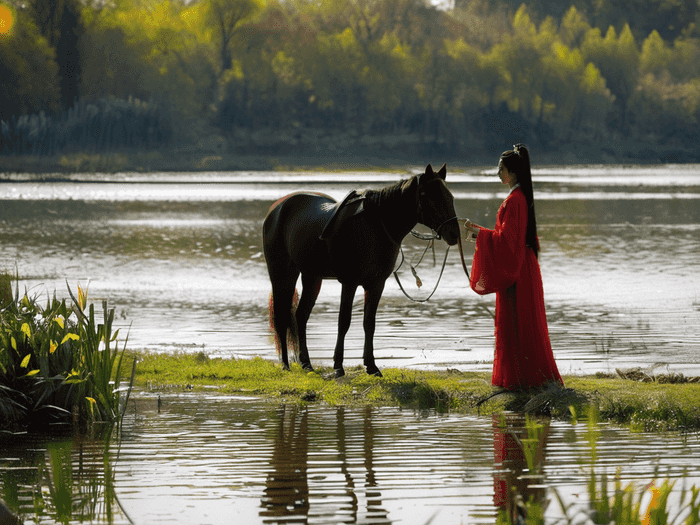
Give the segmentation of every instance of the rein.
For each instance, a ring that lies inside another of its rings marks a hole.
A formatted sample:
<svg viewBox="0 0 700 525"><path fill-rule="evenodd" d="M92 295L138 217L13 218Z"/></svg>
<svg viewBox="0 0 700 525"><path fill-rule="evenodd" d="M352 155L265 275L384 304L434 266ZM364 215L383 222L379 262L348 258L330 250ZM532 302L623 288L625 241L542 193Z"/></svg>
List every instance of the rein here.
<svg viewBox="0 0 700 525"><path fill-rule="evenodd" d="M399 287L403 293L409 300L419 303L427 302L435 293L442 277L446 264L447 257L449 253L450 245L446 250L439 276L434 288L427 298L423 299L417 299L409 295L403 287L399 278L398 273L405 260L402 248L400 246L401 257L401 261L396 269L393 273ZM439 231L446 223L454 219L463 220L467 220L455 216L445 221L429 234L421 234L415 230L411 230L411 234L420 240L429 241L417 265L421 263L425 254L432 247L434 250L434 241L441 238ZM464 256L461 235L458 235L458 244L462 266L468 279L471 279ZM422 284L417 274L415 267L411 264L411 271L419 288Z"/></svg>

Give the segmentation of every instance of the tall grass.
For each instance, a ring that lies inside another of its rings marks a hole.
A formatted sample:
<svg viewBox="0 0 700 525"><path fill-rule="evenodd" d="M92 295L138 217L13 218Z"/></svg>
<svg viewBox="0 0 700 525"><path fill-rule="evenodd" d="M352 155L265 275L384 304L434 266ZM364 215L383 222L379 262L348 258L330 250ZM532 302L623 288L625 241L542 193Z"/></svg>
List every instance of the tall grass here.
<svg viewBox="0 0 700 525"><path fill-rule="evenodd" d="M130 98L128 100L114 99L104 99L95 101L79 100L72 108L60 115L50 116L42 112L31 115L24 115L0 122L0 154L27 155L56 155L70 153L110 153L123 149L148 149L166 145L172 140L173 132L172 121L168 112L157 104Z"/></svg>
<svg viewBox="0 0 700 525"><path fill-rule="evenodd" d="M567 503L555 488L551 490L565 518L560 521L569 525L585 523L600 525L693 525L700 524L700 488L683 486L680 492L678 505L669 505L669 500L676 483L667 479L660 483L655 480L641 488L633 483L623 484L620 478L620 470L612 481L606 473L598 474L593 466L597 460L597 449L599 416L595 408L590 408L588 416L588 425L587 436L591 460L590 475L587 486L588 492L588 501L584 504ZM527 501L516 494L516 509L502 509L497 516L497 525L529 524L534 525L545 525L545 511L549 502L531 498ZM526 420L527 438L522 440L522 450L530 474L540 474L540 464L535 459L538 453L536 446L542 446L541 435L543 424L527 416ZM573 421L576 425L575 410Z"/></svg>
<svg viewBox="0 0 700 525"><path fill-rule="evenodd" d="M42 427L53 423L82 424L99 421L111 423L120 421L121 416L120 403L129 390L129 386L122 388L122 364L126 340L120 349L117 339L119 331L113 328L114 312L103 300L101 314L97 314L93 304L87 304L87 290L78 285L77 297L68 289L73 304L69 306L65 299L49 298L44 306L26 293L20 297L18 290L0 307L0 405L1 427ZM7 297L9 284L6 277L0 283L4 289L0 297Z"/></svg>

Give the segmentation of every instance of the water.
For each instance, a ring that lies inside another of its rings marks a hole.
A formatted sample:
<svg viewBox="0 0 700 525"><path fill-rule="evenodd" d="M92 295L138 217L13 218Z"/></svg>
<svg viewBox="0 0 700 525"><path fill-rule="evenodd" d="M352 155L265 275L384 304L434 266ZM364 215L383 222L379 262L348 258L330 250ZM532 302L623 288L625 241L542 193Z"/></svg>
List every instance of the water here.
<svg viewBox="0 0 700 525"><path fill-rule="evenodd" d="M116 310L123 332L129 332L129 348L159 351L203 351L211 356L277 358L268 334L267 305L270 288L260 238L262 221L272 201L299 188L325 192L340 200L352 188L380 188L414 172L417 168L401 173L363 173L283 172L96 174L50 177L21 174L4 175L0 188L0 267L19 272L21 288L31 294L68 296L66 285L88 284L90 298L98 304L104 297ZM550 333L559 369L568 375L642 366L700 376L700 271L700 166L677 166L569 166L540 168L534 171L542 270ZM390 278L380 307L375 347L379 366L491 370L493 346L493 297L480 297L470 291L455 248L451 250L439 289L428 304L410 303ZM448 184L455 195L457 214L492 228L497 210L506 194L493 169L448 170ZM310 356L315 363L330 364L335 338L340 285L326 280L309 325ZM435 285L445 245L439 243L434 267L431 256L417 268L424 285L419 291L406 263L399 274L410 294L424 298ZM346 347L347 365L362 363L361 297L359 291ZM403 245L408 260L419 255L425 244L408 238Z"/></svg>
<svg viewBox="0 0 700 525"><path fill-rule="evenodd" d="M382 408L348 409L314 406L304 409L220 396L164 395L160 413L155 396L141 393L119 440L0 436L0 495L23 510L24 523L51 522L55 466L67 463L73 476L61 492L85 512L71 521L158 523L430 523L492 523L503 494L503 481L531 480L521 487L524 494L549 499L548 516L558 519L554 489L579 513L586 504L586 482L591 462L583 425L549 422L538 478L523 477L523 453L510 445L526 436L522 421L509 420L506 433L491 419ZM98 305L105 298L115 308L123 336L129 333L129 348L166 352L204 352L211 356L277 358L268 336L267 305L270 288L260 242L261 223L270 204L288 192L307 188L342 198L350 189L387 186L419 168L402 173L233 173L80 175L50 178L22 174L0 177L0 268L19 273L21 290L37 296L67 296L67 286L88 285L90 299ZM546 307L555 355L562 373L579 374L637 366L700 375L700 166L563 167L537 168L534 173ZM379 366L490 371L493 351L493 297L480 297L469 290L456 250L451 250L437 294L426 304L410 303L390 279L380 306L375 347ZM594 469L645 485L658 475L700 485L698 436L634 434L602 425ZM455 195L457 213L489 228L506 193L492 169L449 170L447 183ZM330 364L335 338L339 285L326 281L308 326L312 362ZM348 365L362 363L361 296L358 292L345 354ZM426 296L434 285L440 268L424 262L417 270L425 286L417 291L406 264L399 273L410 294ZM409 261L422 251L424 244L408 238L403 247ZM51 504L34 516L38 493ZM437 247L436 260L441 261L444 246Z"/></svg>
<svg viewBox="0 0 700 525"><path fill-rule="evenodd" d="M25 524L52 523L58 508L73 510L63 515L65 523L208 524L240 523L248 525L279 523L328 524L465 524L494 523L498 510L516 496L505 487L516 486L516 495L545 504L548 524L564 518L557 494L565 501L567 518L584 524L589 497L586 486L593 468L599 481L604 473L612 480L619 473L623 486L632 482L639 493L655 478L677 480L667 508L678 508L683 487L700 486L700 442L697 435L666 435L638 433L598 424L595 460L591 452L587 426L539 419L539 434L528 434L524 419L514 414L487 418L392 408L296 407L250 398L186 393L161 395L160 408L157 395L141 391L129 405L122 432L108 441L83 437L55 439L24 435L12 440L0 434L0 495L22 512ZM540 436L533 441L530 471L525 445L529 436ZM70 481L58 483L59 470Z"/></svg>

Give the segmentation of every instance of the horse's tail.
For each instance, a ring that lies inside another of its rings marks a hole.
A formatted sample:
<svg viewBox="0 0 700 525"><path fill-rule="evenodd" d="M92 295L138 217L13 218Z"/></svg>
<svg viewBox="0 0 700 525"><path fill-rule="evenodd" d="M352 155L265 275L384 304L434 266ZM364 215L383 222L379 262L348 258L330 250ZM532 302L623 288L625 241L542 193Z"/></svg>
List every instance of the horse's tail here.
<svg viewBox="0 0 700 525"><path fill-rule="evenodd" d="M299 296L298 292L295 288L290 309L290 322L287 333L287 346L290 353L290 362L299 362L299 343L298 326L296 320L296 310L299 300ZM269 300L269 325L272 337L279 357L281 353L281 346L278 334L275 326L274 315L274 309L275 307L272 293L270 293Z"/></svg>

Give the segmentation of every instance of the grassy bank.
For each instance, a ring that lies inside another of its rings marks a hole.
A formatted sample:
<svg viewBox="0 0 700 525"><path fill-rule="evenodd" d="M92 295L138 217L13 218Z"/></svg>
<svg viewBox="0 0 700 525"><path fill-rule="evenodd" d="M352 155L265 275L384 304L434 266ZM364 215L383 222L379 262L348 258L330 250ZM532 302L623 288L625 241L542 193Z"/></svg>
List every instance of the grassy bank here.
<svg viewBox="0 0 700 525"><path fill-rule="evenodd" d="M490 384L490 374L452 371L426 371L402 369L383 369L384 378L368 376L361 367L347 370L347 375L339 380L333 379L332 369L321 369L308 373L293 365L291 372L285 372L275 363L263 359L241 360L212 359L201 353L196 355L184 354L168 355L143 353L131 355L137 358L136 386L151 390L210 390L213 386L220 393L255 395L292 403L325 403L331 405L364 405L401 406L486 415L508 410L550 415L556 418L569 419L573 414L587 414L591 408L597 410L603 420L630 427L634 430L683 431L700 430L700 384L688 381L681 376L652 378L645 376L640 380L618 377L587 376L565 376L566 387L518 393L503 393L487 399L494 391Z"/></svg>

